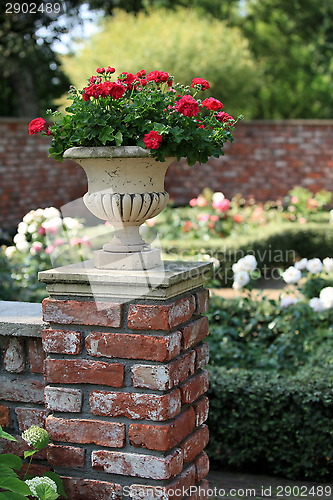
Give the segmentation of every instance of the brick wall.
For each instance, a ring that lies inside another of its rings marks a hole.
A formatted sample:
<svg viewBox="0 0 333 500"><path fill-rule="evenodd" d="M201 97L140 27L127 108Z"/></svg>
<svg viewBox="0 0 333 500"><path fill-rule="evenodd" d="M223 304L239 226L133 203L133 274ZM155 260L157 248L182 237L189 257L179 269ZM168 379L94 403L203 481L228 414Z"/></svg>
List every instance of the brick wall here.
<svg viewBox="0 0 333 500"><path fill-rule="evenodd" d="M333 191L333 120L291 120L289 121L264 121L242 122L237 127L234 144L225 146L225 156L218 159L213 158L204 166L195 166L190 168L183 162L172 165L167 173L166 187L172 198L177 204L187 203L192 197L196 196L207 186L216 191L223 191L228 198L240 192L246 197L252 196L261 201L285 196L289 189L297 185L301 185L315 191L325 188ZM14 229L25 213L38 207L55 206L59 208L70 201L82 196L86 189L86 178L82 169L69 161L60 163L48 158L49 139L41 136L29 136L27 132L28 120L0 118L0 228Z"/></svg>

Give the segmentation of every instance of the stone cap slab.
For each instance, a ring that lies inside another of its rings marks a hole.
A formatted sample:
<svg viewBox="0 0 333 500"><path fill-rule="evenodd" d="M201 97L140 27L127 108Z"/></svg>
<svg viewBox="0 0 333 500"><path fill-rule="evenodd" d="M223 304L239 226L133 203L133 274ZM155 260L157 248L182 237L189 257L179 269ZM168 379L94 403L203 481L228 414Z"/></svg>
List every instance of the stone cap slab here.
<svg viewBox="0 0 333 500"><path fill-rule="evenodd" d="M94 267L93 261L86 261L79 263L65 266L38 273L38 277L41 282L46 283L46 290L52 297L63 296L99 297L117 299L123 302L137 298L141 298L157 300L165 300L203 285L211 273L212 264L207 262L177 261L164 261L162 265L153 269L136 271L132 270L110 270L98 269Z"/></svg>
<svg viewBox="0 0 333 500"><path fill-rule="evenodd" d="M42 320L42 311L41 304L37 303L32 303L9 301L0 301L0 335L36 337L40 337L42 331L45 327L45 324Z"/></svg>

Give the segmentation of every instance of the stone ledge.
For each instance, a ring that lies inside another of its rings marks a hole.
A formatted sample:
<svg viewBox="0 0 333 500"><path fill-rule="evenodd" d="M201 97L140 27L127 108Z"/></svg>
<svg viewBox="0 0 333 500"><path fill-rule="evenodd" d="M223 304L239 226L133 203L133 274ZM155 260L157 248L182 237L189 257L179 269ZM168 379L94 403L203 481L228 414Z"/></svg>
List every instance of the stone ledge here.
<svg viewBox="0 0 333 500"><path fill-rule="evenodd" d="M13 336L36 337L41 337L41 331L45 328L45 324L42 320L42 313L41 304L35 303L0 301L0 335Z"/></svg>

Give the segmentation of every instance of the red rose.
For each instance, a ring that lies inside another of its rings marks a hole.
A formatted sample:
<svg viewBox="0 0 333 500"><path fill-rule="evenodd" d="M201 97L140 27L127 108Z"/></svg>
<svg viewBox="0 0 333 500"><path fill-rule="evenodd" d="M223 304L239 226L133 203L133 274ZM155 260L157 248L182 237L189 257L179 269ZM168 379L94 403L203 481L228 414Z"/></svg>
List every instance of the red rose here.
<svg viewBox="0 0 333 500"><path fill-rule="evenodd" d="M185 116L193 117L197 115L199 112L199 106L196 100L190 95L185 95L176 103L175 108L177 111Z"/></svg>
<svg viewBox="0 0 333 500"><path fill-rule="evenodd" d="M46 121L42 118L40 117L34 119L30 122L28 127L29 135L33 135L39 132L46 131L47 127L46 125Z"/></svg>
<svg viewBox="0 0 333 500"><path fill-rule="evenodd" d="M191 87L194 88L195 88L196 85L200 86L202 91L206 90L210 88L210 85L208 81L204 79L200 78L193 78L192 80Z"/></svg>
<svg viewBox="0 0 333 500"><path fill-rule="evenodd" d="M147 149L158 149L161 143L163 138L162 135L155 131L151 131L145 135L143 139L144 144Z"/></svg>
<svg viewBox="0 0 333 500"><path fill-rule="evenodd" d="M235 120L232 116L225 112L220 112L216 115L216 119L221 122L224 122L235 121Z"/></svg>
<svg viewBox="0 0 333 500"><path fill-rule="evenodd" d="M212 97L206 99L201 103L202 107L205 107L210 110L215 111L222 109L223 109L224 105L218 100Z"/></svg>

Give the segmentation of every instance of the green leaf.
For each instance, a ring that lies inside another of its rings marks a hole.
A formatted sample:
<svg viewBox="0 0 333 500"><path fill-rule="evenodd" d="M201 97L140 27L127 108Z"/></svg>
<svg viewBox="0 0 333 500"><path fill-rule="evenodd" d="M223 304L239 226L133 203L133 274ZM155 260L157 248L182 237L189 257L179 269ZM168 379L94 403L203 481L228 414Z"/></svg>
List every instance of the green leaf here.
<svg viewBox="0 0 333 500"><path fill-rule="evenodd" d="M0 500L26 500L27 496L23 495L17 493L6 491L8 492L1 492L0 495Z"/></svg>
<svg viewBox="0 0 333 500"><path fill-rule="evenodd" d="M5 465L13 469L19 470L22 466L22 459L19 457L13 454L8 453L6 454L1 454L0 457L0 465Z"/></svg>
<svg viewBox="0 0 333 500"><path fill-rule="evenodd" d="M60 495L56 492L53 489L50 485L46 484L37 485L35 489L39 499L42 500L53 500L58 499Z"/></svg>
<svg viewBox="0 0 333 500"><path fill-rule="evenodd" d="M54 472L50 471L44 474L44 476L48 477L53 480L56 484L57 486L57 490L62 497L67 498L67 496L64 489L63 482L59 475Z"/></svg>
<svg viewBox="0 0 333 500"><path fill-rule="evenodd" d="M5 477L7 478L0 477L0 487L4 489L9 490L13 492L18 493L22 495L31 495L31 493L30 489L25 483L25 482L20 480L20 479L12 477Z"/></svg>
<svg viewBox="0 0 333 500"><path fill-rule="evenodd" d="M7 477L17 477L17 475L12 468L5 466L7 465L0 464L0 478Z"/></svg>
<svg viewBox="0 0 333 500"><path fill-rule="evenodd" d="M33 454L37 453L38 450L30 450L28 451L24 451L24 457L25 459L29 457L35 455Z"/></svg>
<svg viewBox="0 0 333 500"><path fill-rule="evenodd" d="M115 139L116 145L117 147L121 145L123 141L123 136L121 132L119 130L114 137Z"/></svg>
<svg viewBox="0 0 333 500"><path fill-rule="evenodd" d="M12 436L6 432L4 431L3 430L1 425L0 428L0 438L2 438L10 441L17 442L17 439Z"/></svg>

